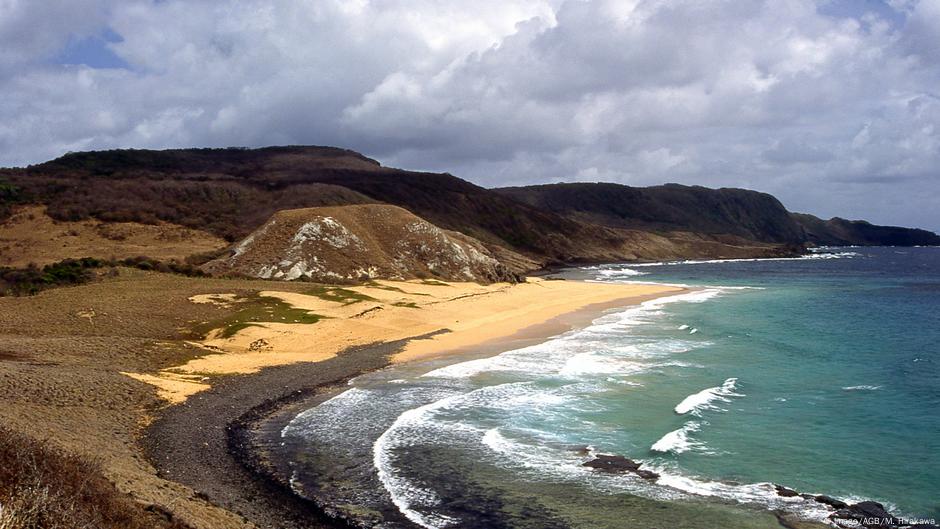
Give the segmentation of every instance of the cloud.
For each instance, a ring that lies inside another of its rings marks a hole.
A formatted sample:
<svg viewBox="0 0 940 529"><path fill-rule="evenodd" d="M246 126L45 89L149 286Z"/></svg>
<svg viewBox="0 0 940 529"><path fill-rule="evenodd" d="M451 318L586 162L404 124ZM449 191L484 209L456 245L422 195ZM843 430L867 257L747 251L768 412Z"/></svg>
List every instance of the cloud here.
<svg viewBox="0 0 940 529"><path fill-rule="evenodd" d="M250 145L293 143L328 144L358 149L391 165L451 172L485 185L596 179L642 185L673 181L704 185L752 187L777 194L792 209L940 228L939 214L913 209L903 197L940 203L940 101L934 92L940 84L940 0L894 0L864 11L835 0L674 0L521 0L458 2L439 0L198 1L92 0L39 3L8 0L0 8L0 160L4 165L37 162L71 150L96 148ZM50 62L70 41L111 29L123 39L106 45L128 68L107 69Z"/></svg>
<svg viewBox="0 0 940 529"><path fill-rule="evenodd" d="M72 35L87 36L106 24L107 11L105 0L48 0L41 2L29 0L3 0L0 4L0 75L4 76L15 75L15 69L27 67L32 64L40 63L51 58L67 44Z"/></svg>

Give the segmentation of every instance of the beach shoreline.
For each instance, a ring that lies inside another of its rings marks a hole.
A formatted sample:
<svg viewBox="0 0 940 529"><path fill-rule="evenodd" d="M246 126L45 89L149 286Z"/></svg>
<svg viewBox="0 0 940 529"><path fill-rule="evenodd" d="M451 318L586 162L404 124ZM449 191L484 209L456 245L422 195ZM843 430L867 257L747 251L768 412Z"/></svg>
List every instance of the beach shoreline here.
<svg viewBox="0 0 940 529"><path fill-rule="evenodd" d="M416 336L351 347L342 352L317 361L268 366L252 372L215 378L210 388L188 396L183 402L167 408L148 428L142 442L147 456L161 476L187 485L211 502L238 514L258 527L306 528L349 527L346 522L328 517L322 507L302 498L291 490L285 462L271 456L271 450L279 441L280 431L296 414L321 402L339 390L351 378L397 363L419 361L472 352L486 356L540 342L569 330L585 326L609 309L635 305L654 298L680 294L688 290L664 285L608 285L552 281L573 291L583 287L602 295L583 296L565 306L564 300L554 299L549 308L532 306L506 321L489 322L497 328L491 333L476 332L473 324L457 329L441 329ZM550 297L558 291L543 293Z"/></svg>

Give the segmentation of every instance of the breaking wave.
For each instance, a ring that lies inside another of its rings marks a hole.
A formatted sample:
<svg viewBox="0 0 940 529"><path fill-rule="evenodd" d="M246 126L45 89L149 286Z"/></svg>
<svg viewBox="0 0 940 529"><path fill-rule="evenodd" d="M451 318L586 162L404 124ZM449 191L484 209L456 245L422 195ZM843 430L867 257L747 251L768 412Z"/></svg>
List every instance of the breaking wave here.
<svg viewBox="0 0 940 529"><path fill-rule="evenodd" d="M630 263L629 268L636 268L666 266L727 263L746 262L790 261L855 258L862 255L857 252L844 251L842 252L815 252L796 257L754 258L720 259L700 260L679 260L644 263ZM605 269L598 269L602 275Z"/></svg>
<svg viewBox="0 0 940 529"><path fill-rule="evenodd" d="M680 428L666 434L650 447L652 451L664 453L669 452L679 454L702 446L702 444L691 439L690 435L700 429L700 424L694 421L690 421Z"/></svg>
<svg viewBox="0 0 940 529"><path fill-rule="evenodd" d="M689 413L698 414L707 409L715 409L714 402L730 402L730 397L741 397L745 395L734 392L736 389L737 378L729 378L720 386L709 388L688 396L679 403L674 409L677 414L682 415Z"/></svg>

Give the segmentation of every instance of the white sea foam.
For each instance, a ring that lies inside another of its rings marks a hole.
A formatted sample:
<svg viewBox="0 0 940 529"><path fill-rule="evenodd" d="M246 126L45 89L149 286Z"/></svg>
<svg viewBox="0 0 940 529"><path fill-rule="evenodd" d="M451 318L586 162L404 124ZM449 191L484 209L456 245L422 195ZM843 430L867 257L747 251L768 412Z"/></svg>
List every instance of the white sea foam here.
<svg viewBox="0 0 940 529"><path fill-rule="evenodd" d="M703 447L702 443L692 440L689 436L700 429L700 424L694 421L689 421L683 427L666 434L650 447L652 451L665 453L668 452L679 454L693 449Z"/></svg>
<svg viewBox="0 0 940 529"><path fill-rule="evenodd" d="M562 375L573 376L577 376L601 374L629 374L642 372L648 368L647 365L636 362L632 362L621 359L602 356L595 353L588 352L574 355L566 362L564 366L558 373Z"/></svg>
<svg viewBox="0 0 940 529"><path fill-rule="evenodd" d="M582 385L572 384L547 391L531 382L515 382L491 386L486 386L464 393L454 394L406 411L398 416L392 425L380 435L373 445L373 464L377 471L379 479L400 511L412 522L427 528L441 528L453 525L456 520L434 511L434 507L440 503L440 499L434 491L411 482L396 469L394 457L395 450L418 444L429 444L480 438L492 443L499 440L494 433L489 433L453 417L454 410L487 409L503 417L522 411L548 418L572 398L567 393L580 393L589 389ZM545 464L546 460L531 461L533 467ZM526 459L525 453L516 459Z"/></svg>
<svg viewBox="0 0 940 529"><path fill-rule="evenodd" d="M745 395L735 392L736 386L737 378L728 378L721 386L709 388L688 396L675 407L675 412L681 415L689 413L697 414L706 409L714 409L714 401L730 402L729 397L740 397Z"/></svg>
<svg viewBox="0 0 940 529"><path fill-rule="evenodd" d="M825 506L813 500L809 500L799 496L791 497L783 497L777 494L774 484L766 482L749 484L734 484L705 480L701 480L671 472L669 469L653 467L656 472L661 474L656 484L699 496L714 497L744 503L757 504L772 510L779 509L798 512L802 516L811 520L822 521L826 520L830 512Z"/></svg>
<svg viewBox="0 0 940 529"><path fill-rule="evenodd" d="M690 336L691 334L695 334L699 331L698 330L697 328L692 328L689 332Z"/></svg>
<svg viewBox="0 0 940 529"><path fill-rule="evenodd" d="M689 325L683 324L678 327L678 330L685 330L689 329Z"/></svg>
<svg viewBox="0 0 940 529"><path fill-rule="evenodd" d="M498 428L493 428L487 431L486 431L481 441L486 446L495 452L506 455L513 455L521 452L517 444L510 441L501 434Z"/></svg>
<svg viewBox="0 0 940 529"><path fill-rule="evenodd" d="M842 387L842 390L849 391L872 391L879 390L884 387L880 385L858 385L856 386L846 386Z"/></svg>
<svg viewBox="0 0 940 529"><path fill-rule="evenodd" d="M425 373L423 377L450 378L457 379L471 377L487 372L514 372L527 375L583 375L593 373L634 373L642 370L642 366L629 360L646 358L687 351L702 344L671 340L661 340L645 343L614 344L610 339L612 335L622 335L632 327L652 323L666 305L679 302L692 303L702 303L723 293L722 288L706 288L701 290L649 300L635 306L597 318L590 326L555 337L543 343L502 353L496 356L472 360L443 367ZM602 348L610 352L607 356L595 353Z"/></svg>
<svg viewBox="0 0 940 529"><path fill-rule="evenodd" d="M450 397L404 412L396 420L373 444L373 464L377 471L379 479L389 494L393 502L402 514L413 523L429 529L438 529L450 526L459 521L447 516L436 513L424 514L412 508L415 504L430 506L439 504L440 500L432 490L417 486L401 475L394 466L392 460L392 451L403 442L403 433L414 428L424 421L427 414L448 405L451 400L458 397Z"/></svg>
<svg viewBox="0 0 940 529"><path fill-rule="evenodd" d="M658 468L657 463L670 465L670 457L654 457L643 465L662 474L655 484L632 475L607 475L582 467L585 456L553 442L565 442L565 436L552 437L554 430L532 431L517 428L519 413L541 417L559 414L550 424L560 424L559 419L570 421L579 414L571 414L572 406L580 405L589 380L606 378L591 375L629 375L647 368L683 364L672 359L674 355L701 345L685 336L664 340L641 336L628 340L610 340L611 336L628 335L634 326L658 322L666 304L674 302L704 302L730 289L712 288L660 299L598 318L590 327L554 338L547 343L431 371L423 376L456 380L419 380L424 392L439 385L446 386L434 401L422 400L397 417L372 445L374 464L380 480L397 508L411 521L423 527L436 529L460 525L460 521L441 513L435 506L440 500L434 491L418 485L396 468L401 451L418 443L472 442L481 456L536 479L573 480L601 490L620 490L652 498L687 498L691 495L708 496L790 510L824 518L828 511L815 502L778 496L770 483L736 485L688 477L674 467ZM557 375L564 376L566 386L549 389L532 382L514 382L454 395L456 388L469 388L470 383L458 379L489 371L510 371L531 381ZM690 450L707 450L707 446L695 439L701 420L690 420L681 428L663 436L649 448L658 453L680 453ZM720 386L691 395L676 407L676 413L697 413L736 396L736 379L730 377ZM338 406L342 404L362 406L375 396L369 389L354 388L324 404ZM459 424L466 410L483 410L484 417L500 417L497 428L491 423L477 424L477 428ZM400 392L406 400L410 388L400 387ZM700 401L685 402L702 394ZM688 410L679 412L684 403Z"/></svg>
<svg viewBox="0 0 940 529"><path fill-rule="evenodd" d="M856 252L843 251L841 252L813 252L802 256L796 257L758 258L721 259L701 260L679 260L644 263L629 263L630 269L637 268L664 266L707 264L731 263L742 262L786 261L854 258L862 255ZM604 270L598 270L602 273Z"/></svg>
<svg viewBox="0 0 940 529"><path fill-rule="evenodd" d="M630 277L637 276L648 275L648 272L643 272L635 270L631 268L623 267L624 268L608 269L599 269L598 272L601 276L609 278Z"/></svg>

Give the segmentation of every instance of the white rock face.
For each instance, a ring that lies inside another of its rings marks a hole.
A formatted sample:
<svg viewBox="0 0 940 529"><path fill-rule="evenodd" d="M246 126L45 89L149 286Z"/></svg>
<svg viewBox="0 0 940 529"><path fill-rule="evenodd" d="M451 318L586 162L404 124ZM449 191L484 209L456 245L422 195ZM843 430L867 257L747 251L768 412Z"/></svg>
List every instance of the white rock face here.
<svg viewBox="0 0 940 529"><path fill-rule="evenodd" d="M362 248L362 242L359 238L340 223L331 217L319 217L302 225L297 231L293 239L293 248L298 249L306 242L311 240L316 241L322 241L338 249L348 247L353 244L358 248Z"/></svg>
<svg viewBox="0 0 940 529"><path fill-rule="evenodd" d="M370 278L405 279L421 277L484 282L511 280L515 277L477 240L454 232L448 232L398 207L383 205L357 205L339 207L281 211L262 227L236 245L230 257L207 264L209 272L238 273L266 279L294 280L304 278L322 282L352 281Z"/></svg>

